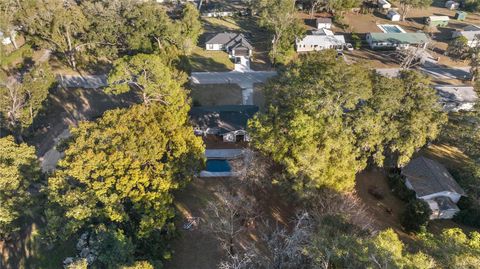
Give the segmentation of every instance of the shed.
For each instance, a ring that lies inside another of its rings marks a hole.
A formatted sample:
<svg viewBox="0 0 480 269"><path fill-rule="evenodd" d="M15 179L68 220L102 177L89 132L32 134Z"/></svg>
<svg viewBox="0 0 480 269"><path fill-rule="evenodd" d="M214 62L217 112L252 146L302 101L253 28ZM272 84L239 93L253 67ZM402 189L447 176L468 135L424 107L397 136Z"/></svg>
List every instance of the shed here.
<svg viewBox="0 0 480 269"><path fill-rule="evenodd" d="M447 9L454 10L458 9L460 5L458 2L452 1L447 1L445 4L445 6Z"/></svg>
<svg viewBox="0 0 480 269"><path fill-rule="evenodd" d="M467 14L466 12L462 11L457 11L455 15L455 19L461 21L462 21L466 20Z"/></svg>
<svg viewBox="0 0 480 269"><path fill-rule="evenodd" d="M401 20L401 16L397 11L391 10L387 12L387 18L391 20L392 21L399 21Z"/></svg>
<svg viewBox="0 0 480 269"><path fill-rule="evenodd" d="M449 22L449 17L447 16L430 16L425 18L425 23L430 26L434 26L439 27L447 26Z"/></svg>
<svg viewBox="0 0 480 269"><path fill-rule="evenodd" d="M378 6L383 9L389 9L391 8L391 4L388 1L384 0L378 0Z"/></svg>

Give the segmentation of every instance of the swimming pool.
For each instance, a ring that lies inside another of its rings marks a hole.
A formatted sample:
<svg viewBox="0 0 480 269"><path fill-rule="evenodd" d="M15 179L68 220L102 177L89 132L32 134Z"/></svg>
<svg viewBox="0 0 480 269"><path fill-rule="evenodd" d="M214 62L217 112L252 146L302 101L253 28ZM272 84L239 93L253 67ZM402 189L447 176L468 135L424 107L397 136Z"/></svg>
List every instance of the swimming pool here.
<svg viewBox="0 0 480 269"><path fill-rule="evenodd" d="M383 32L388 33L405 33L405 32L400 26L396 25L378 25L378 26Z"/></svg>
<svg viewBox="0 0 480 269"><path fill-rule="evenodd" d="M211 172L231 172L231 168L230 165L227 160L207 160L206 165L206 171Z"/></svg>

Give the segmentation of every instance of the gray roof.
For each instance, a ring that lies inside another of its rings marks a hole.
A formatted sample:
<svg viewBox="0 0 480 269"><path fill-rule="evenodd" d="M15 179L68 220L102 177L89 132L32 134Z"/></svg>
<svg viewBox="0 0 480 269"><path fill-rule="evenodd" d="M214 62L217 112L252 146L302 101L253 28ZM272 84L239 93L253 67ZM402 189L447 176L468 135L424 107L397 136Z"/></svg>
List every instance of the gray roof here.
<svg viewBox="0 0 480 269"><path fill-rule="evenodd" d="M331 18L321 17L319 18L317 18L316 21L317 25L319 23L332 23L332 19Z"/></svg>
<svg viewBox="0 0 480 269"><path fill-rule="evenodd" d="M398 44L422 44L430 42L428 36L424 33L369 33L369 34L374 42L386 42Z"/></svg>
<svg viewBox="0 0 480 269"><path fill-rule="evenodd" d="M190 118L194 126L203 130L212 129L218 129L218 134L222 134L239 130L245 130L249 119L251 119L258 110L258 107L253 105L231 105L227 106L212 106L192 107L190 111Z"/></svg>
<svg viewBox="0 0 480 269"><path fill-rule="evenodd" d="M221 44L231 48L235 48L240 46L245 47L250 49L254 49L250 43L245 37L243 34L228 32L224 32L226 33L219 33L217 34L206 42L206 44Z"/></svg>
<svg viewBox="0 0 480 269"><path fill-rule="evenodd" d="M446 191L457 193L461 195L465 195L464 191L458 184L444 166L436 161L423 157L419 157L414 159L406 166L402 169L402 173L408 180L412 186L418 197L422 197L428 195Z"/></svg>
<svg viewBox="0 0 480 269"><path fill-rule="evenodd" d="M447 86L439 85L434 87L436 90L442 101L454 102L459 103L473 103L478 100L478 96L473 86L453 86L449 85Z"/></svg>

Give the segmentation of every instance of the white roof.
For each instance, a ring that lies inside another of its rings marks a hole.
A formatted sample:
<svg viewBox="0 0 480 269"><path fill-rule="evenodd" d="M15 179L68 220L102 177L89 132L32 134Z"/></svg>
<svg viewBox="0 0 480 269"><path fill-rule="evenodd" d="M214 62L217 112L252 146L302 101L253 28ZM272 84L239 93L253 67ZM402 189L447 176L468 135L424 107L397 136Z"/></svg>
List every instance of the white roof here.
<svg viewBox="0 0 480 269"><path fill-rule="evenodd" d="M438 94L443 101L455 102L462 103L472 103L478 101L478 96L474 89L474 87L470 86L452 86L450 85L446 86L442 86L434 86Z"/></svg>
<svg viewBox="0 0 480 269"><path fill-rule="evenodd" d="M341 45L345 44L345 40L343 35L307 35L301 40L297 39L296 42L297 45L317 45L325 47L331 45Z"/></svg>

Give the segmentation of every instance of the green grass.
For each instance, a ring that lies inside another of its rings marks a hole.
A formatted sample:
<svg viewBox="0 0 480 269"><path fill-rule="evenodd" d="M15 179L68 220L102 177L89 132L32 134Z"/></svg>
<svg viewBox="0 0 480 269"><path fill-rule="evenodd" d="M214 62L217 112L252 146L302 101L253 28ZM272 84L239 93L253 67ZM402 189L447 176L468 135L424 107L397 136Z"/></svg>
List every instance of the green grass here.
<svg viewBox="0 0 480 269"><path fill-rule="evenodd" d="M234 68L234 64L229 58L228 53L221 51L208 51L200 47L196 47L193 51L191 56L189 58L190 65L193 72L198 71L212 71L210 72L219 71L232 71Z"/></svg>
<svg viewBox="0 0 480 269"><path fill-rule="evenodd" d="M23 61L24 58L31 57L33 56L33 50L29 44L25 44L25 45L16 50L9 54L0 58L0 66L4 68L8 68L13 66Z"/></svg>

